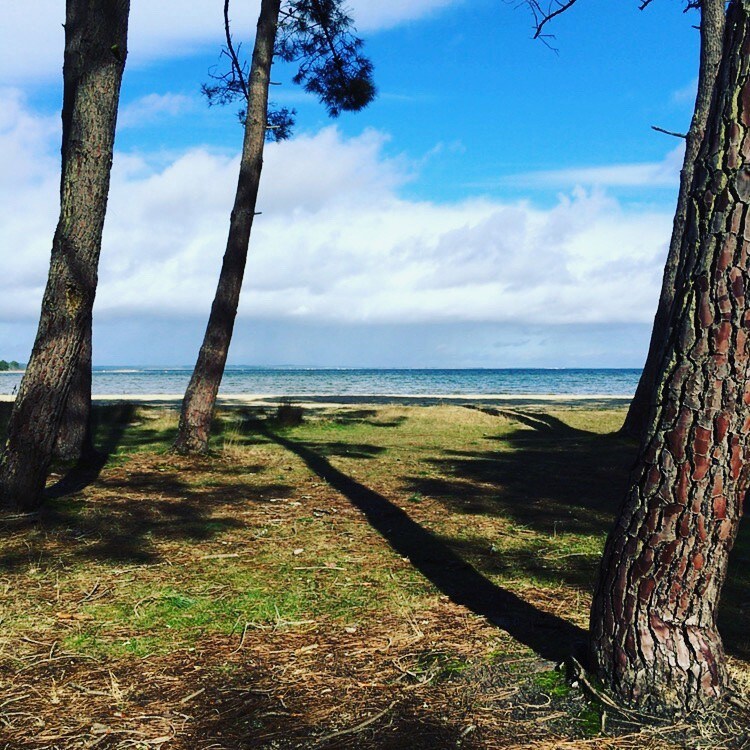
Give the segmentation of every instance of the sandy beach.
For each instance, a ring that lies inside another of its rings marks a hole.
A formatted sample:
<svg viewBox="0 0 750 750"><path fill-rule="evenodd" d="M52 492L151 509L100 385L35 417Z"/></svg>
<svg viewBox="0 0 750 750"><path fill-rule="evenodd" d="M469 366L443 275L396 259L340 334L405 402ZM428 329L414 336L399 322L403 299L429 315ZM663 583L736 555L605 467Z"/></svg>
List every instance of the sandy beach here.
<svg viewBox="0 0 750 750"><path fill-rule="evenodd" d="M258 406L276 405L281 399L303 404L307 403L323 406L333 406L349 404L373 404L432 405L442 403L474 403L487 405L548 403L571 404L596 404L613 407L626 405L633 396L626 394L619 395L603 394L432 394L373 394L336 396L329 394L280 395L276 394L235 394L218 397L218 405L224 407L253 405ZM121 394L93 395L92 400L96 403L129 402L170 406L180 404L184 394ZM13 402L15 395L1 394L0 402Z"/></svg>

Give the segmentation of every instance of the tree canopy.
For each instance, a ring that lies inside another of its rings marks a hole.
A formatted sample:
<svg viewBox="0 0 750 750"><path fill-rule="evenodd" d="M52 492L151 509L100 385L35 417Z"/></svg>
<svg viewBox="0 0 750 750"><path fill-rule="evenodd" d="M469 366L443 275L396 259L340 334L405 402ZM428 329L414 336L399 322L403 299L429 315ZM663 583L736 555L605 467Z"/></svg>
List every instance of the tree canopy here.
<svg viewBox="0 0 750 750"><path fill-rule="evenodd" d="M343 111L359 111L368 105L376 95L372 63L363 53L363 40L356 35L353 20L343 9L341 0L287 0L282 4L274 53L274 57L299 67L291 80L318 98L325 107L330 117L338 117ZM249 67L242 55L242 45L234 43L230 29L229 0L224 0L225 44L220 55L229 62L229 69L221 72L215 70L209 73L213 82L204 84L202 90L210 106L231 104L238 101L242 104L238 116L241 123L245 122L249 89L247 80ZM280 141L291 137L297 110L272 104L268 108L267 140Z"/></svg>

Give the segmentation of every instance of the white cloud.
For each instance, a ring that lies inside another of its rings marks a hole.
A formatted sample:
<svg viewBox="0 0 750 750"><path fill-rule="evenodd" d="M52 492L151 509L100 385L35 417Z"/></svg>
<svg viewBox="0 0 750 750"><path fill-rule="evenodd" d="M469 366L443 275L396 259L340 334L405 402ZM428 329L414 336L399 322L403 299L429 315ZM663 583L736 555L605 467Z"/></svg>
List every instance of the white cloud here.
<svg viewBox="0 0 750 750"><path fill-rule="evenodd" d="M627 210L601 190L577 189L546 211L527 203L476 199L443 204L401 198L399 189L409 177L410 164L383 157L384 135L370 130L355 138L346 138L334 127L268 147L258 208L262 211L254 228L240 315L279 319L358 322L483 321L519 324L649 322L655 304L672 217L664 213ZM223 252L237 174L237 157L194 148L177 157L116 156L105 236L96 314L105 318L150 315L184 316L206 320ZM4 267L0 282L0 321L32 320L37 316L57 210L57 161L52 156L58 137L49 121L32 116L15 93L0 98L0 160L13 166L0 174L0 243Z"/></svg>
<svg viewBox="0 0 750 750"><path fill-rule="evenodd" d="M350 0L347 4L359 30L364 31L377 30L392 27L405 22L412 21L435 12L451 5L456 4L456 0L412 0L408 3L401 0L381 0L377 3L370 0Z"/></svg>
<svg viewBox="0 0 750 750"><path fill-rule="evenodd" d="M33 114L26 108L23 95L17 90L0 88L0 138L6 147L3 163L4 167L0 174L0 190L7 189L10 193L14 192L13 186L17 183L33 182L48 175L53 166L52 162L57 160L57 147L53 145L60 126L60 116L44 117Z"/></svg>
<svg viewBox="0 0 750 750"><path fill-rule="evenodd" d="M132 2L129 30L129 66L143 66L156 59L183 58L202 49L217 50L223 41L223 24L221 3L214 0L160 0L156 2ZM59 0L36 0L32 3L5 0L0 11L0 67L4 83L13 84L33 80L61 78L63 43L64 3ZM400 0L351 0L347 4L360 32L367 34L424 16L461 0L415 0L407 3ZM231 7L231 17L234 31L238 38L253 38L260 0L236 0Z"/></svg>
<svg viewBox="0 0 750 750"><path fill-rule="evenodd" d="M118 126L128 128L137 127L145 124L149 124L159 119L179 116L196 108L196 100L183 94L168 93L162 94L153 93L142 97L121 108L118 115Z"/></svg>
<svg viewBox="0 0 750 750"><path fill-rule="evenodd" d="M4 166L0 173L0 258L2 262L2 285L7 296L5 303L8 309L24 309L29 305L25 295L31 293L34 305L40 297L45 271L39 271L47 265L58 202L59 180L59 117L41 117L33 115L25 108L22 97L17 91L0 89L0 158Z"/></svg>
<svg viewBox="0 0 750 750"><path fill-rule="evenodd" d="M533 188L569 188L577 186L592 187L631 187L676 188L679 181L679 175L683 160L684 150L684 142L670 151L662 161L656 162L629 164L616 164L587 167L579 167L556 170L531 172L507 177L502 180L502 184Z"/></svg>

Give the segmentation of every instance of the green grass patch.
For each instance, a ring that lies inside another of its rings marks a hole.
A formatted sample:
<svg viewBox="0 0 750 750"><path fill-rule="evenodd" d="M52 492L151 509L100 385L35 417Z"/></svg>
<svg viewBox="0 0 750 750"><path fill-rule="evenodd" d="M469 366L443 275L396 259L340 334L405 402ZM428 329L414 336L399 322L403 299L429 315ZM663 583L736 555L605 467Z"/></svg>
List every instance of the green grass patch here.
<svg viewBox="0 0 750 750"><path fill-rule="evenodd" d="M554 699L566 698L571 693L571 688L567 683L563 672L554 670L537 673L533 679L533 684L539 691L544 693Z"/></svg>

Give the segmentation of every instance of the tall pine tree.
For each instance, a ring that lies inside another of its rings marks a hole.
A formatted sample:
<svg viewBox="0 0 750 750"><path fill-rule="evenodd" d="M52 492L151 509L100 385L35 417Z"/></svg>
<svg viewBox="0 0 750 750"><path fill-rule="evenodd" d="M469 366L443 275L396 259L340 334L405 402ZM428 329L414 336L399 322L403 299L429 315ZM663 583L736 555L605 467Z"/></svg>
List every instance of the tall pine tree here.
<svg viewBox="0 0 750 750"><path fill-rule="evenodd" d="M732 0L728 11L719 72L690 191L667 336L659 364L648 422L625 501L607 543L591 615L591 656L600 677L624 703L655 713L681 713L710 706L726 694L729 684L725 655L716 625L718 603L748 484L748 437L750 433L750 307L747 292L750 287L750 242L747 231L750 209L750 0Z"/></svg>
<svg viewBox="0 0 750 750"><path fill-rule="evenodd" d="M286 0L262 0L249 76L245 76L244 67L235 50L229 30L229 0L225 0L226 55L230 62L230 70L214 85L205 88L210 100L224 103L238 99L243 102L244 137L236 195L230 221L229 234L216 293L198 359L183 401L174 449L185 454L207 452L216 399L226 363L240 296L262 169L264 144L267 137L278 139L288 136L292 112L269 110L268 96L273 56L299 65L294 81L319 98L331 116L364 108L375 96L371 63L362 53L362 41L352 34L352 20L343 12L341 0Z"/></svg>
<svg viewBox="0 0 750 750"><path fill-rule="evenodd" d="M119 96L126 55L129 0L67 0L63 78L61 203L60 215L53 242L50 268L35 343L9 420L7 441L0 465L0 497L4 504L27 510L39 505L57 437L80 362L90 338L91 317L97 283L99 257L108 196Z"/></svg>

